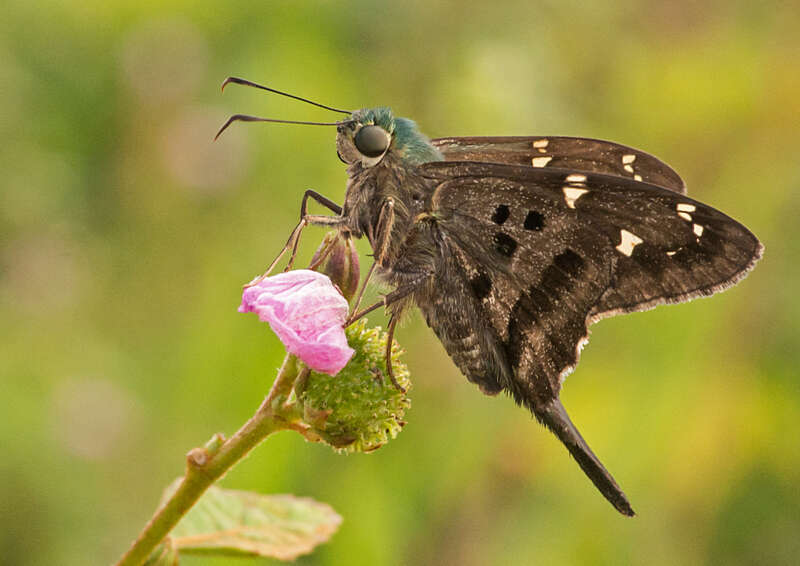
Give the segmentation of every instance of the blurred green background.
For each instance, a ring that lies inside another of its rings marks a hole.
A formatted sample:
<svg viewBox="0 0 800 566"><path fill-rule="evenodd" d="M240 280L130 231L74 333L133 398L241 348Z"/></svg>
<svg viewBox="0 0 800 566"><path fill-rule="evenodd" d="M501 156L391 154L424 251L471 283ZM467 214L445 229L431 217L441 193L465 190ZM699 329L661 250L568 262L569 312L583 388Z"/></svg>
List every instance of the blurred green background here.
<svg viewBox="0 0 800 566"><path fill-rule="evenodd" d="M222 486L271 493L291 492L331 503L345 518L338 534L300 564L521 564L796 564L800 555L800 300L800 221L800 46L798 2L494 2L475 7L463 2L25 2L9 0L0 23L0 444L0 562L16 565L98 565L116 560L153 511L164 487L182 472L185 453L217 432L233 433L261 403L283 352L266 325L236 313L242 284L266 267L295 224L302 190L311 187L341 202L346 177L328 128L238 124L213 144L214 132L229 114L241 112L291 119L331 120L339 115L239 86L218 92L222 78L235 74L340 107L390 105L431 135L577 135L615 140L652 152L678 169L692 194L742 221L764 241L766 256L746 281L716 298L601 322L561 397L584 435L624 488L640 516L632 520L620 516L603 500L560 444L506 397L486 398L460 375L417 314L398 330L414 382L409 423L399 438L372 455L339 456L290 432L273 437L224 478ZM309 255L324 232L307 230L303 254ZM222 565L229 560L188 557L185 565Z"/></svg>

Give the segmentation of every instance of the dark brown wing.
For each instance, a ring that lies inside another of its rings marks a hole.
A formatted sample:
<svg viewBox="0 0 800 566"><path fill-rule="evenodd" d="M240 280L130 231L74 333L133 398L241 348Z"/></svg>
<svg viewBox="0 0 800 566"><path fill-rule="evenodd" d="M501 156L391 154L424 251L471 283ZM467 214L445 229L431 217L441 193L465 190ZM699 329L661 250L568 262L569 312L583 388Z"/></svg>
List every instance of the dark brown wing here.
<svg viewBox="0 0 800 566"><path fill-rule="evenodd" d="M685 300L719 291L742 278L760 256L761 244L745 227L714 209L662 187L606 175L483 163L440 162L422 165L418 171L437 185L430 203L442 257L434 282L419 306L460 369L488 393L506 389L561 439L596 486L622 513L633 514L625 496L573 426L558 398L562 381L577 363L581 346L587 341L589 324L605 316Z"/></svg>
<svg viewBox="0 0 800 566"><path fill-rule="evenodd" d="M433 139L432 143L441 151L446 161L463 161L490 162L541 168L558 168L587 173L601 173L645 182L663 187L675 192L686 194L686 187L679 175L670 167L655 157L642 151L612 142L594 139L557 136L527 137L456 137Z"/></svg>
<svg viewBox="0 0 800 566"><path fill-rule="evenodd" d="M531 268L545 269L545 260L556 256L568 235L581 232L581 244L600 256L610 270L610 284L591 309L592 321L618 313L649 309L659 304L681 302L720 291L737 282L751 269L761 254L761 243L747 228L714 208L661 187L602 174L585 174L557 169L537 169L488 163L439 162L422 165L418 172L439 182L432 201L433 212L440 225L457 227L461 232L451 237L468 238L470 246L480 245L475 257L490 266L501 267L497 240L511 239L516 248L505 269L531 284L539 274Z"/></svg>

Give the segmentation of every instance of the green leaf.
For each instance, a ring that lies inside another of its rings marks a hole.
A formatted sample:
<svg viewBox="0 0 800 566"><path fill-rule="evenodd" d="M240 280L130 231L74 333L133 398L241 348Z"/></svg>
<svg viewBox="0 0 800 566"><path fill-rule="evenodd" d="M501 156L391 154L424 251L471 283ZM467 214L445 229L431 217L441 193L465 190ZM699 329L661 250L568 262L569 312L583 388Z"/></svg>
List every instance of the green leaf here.
<svg viewBox="0 0 800 566"><path fill-rule="evenodd" d="M168 537L158 545L153 551L147 560L145 561L144 566L178 566L179 562L179 555L178 551L175 547L173 541L170 537Z"/></svg>
<svg viewBox="0 0 800 566"><path fill-rule="evenodd" d="M262 495L250 492L217 488L212 486L178 524L170 535L172 545L182 553L186 552L259 556L273 557L282 560L292 560L301 555L309 553L318 545L327 541L337 529L342 519L329 505L293 495Z"/></svg>

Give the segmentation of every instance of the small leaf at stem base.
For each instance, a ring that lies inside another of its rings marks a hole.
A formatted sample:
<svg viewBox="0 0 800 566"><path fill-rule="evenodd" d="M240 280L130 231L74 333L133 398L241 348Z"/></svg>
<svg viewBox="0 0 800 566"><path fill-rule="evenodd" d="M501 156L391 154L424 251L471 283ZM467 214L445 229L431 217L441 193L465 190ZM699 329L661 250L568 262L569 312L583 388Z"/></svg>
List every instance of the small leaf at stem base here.
<svg viewBox="0 0 800 566"><path fill-rule="evenodd" d="M342 519L329 505L306 498L289 495L262 495L252 492L223 489L212 486L170 533L171 544L182 553L194 553L263 556L286 560L292 560L301 555L309 553L318 545L327 541L338 528ZM166 492L167 496L175 488L174 484Z"/></svg>

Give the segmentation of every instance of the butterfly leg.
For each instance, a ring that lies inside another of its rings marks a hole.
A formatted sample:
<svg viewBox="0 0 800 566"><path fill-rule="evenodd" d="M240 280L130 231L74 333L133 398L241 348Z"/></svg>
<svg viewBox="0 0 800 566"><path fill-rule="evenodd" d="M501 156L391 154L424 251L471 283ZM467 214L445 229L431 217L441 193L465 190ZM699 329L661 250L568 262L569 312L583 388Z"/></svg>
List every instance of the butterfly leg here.
<svg viewBox="0 0 800 566"><path fill-rule="evenodd" d="M282 251L270 267L270 271L281 257L291 245L291 253L284 271L288 271L292 268L299 244L301 231L309 224L317 225L336 226L341 225L345 220L341 217L342 209L340 206L313 190L307 188L301 201L300 221L292 233L288 242ZM308 200L310 197L336 214L338 216L314 215L308 215L307 210Z"/></svg>
<svg viewBox="0 0 800 566"><path fill-rule="evenodd" d="M367 273L364 281L360 288L352 307L351 313L355 313L359 308L363 298L363 296L369 281L371 278L376 268L377 263L373 261Z"/></svg>
<svg viewBox="0 0 800 566"><path fill-rule="evenodd" d="M304 194L301 203L301 208L300 215L301 219L307 216L307 203L309 198L313 198L315 201L329 209L337 215L341 215L342 211L342 208L334 202L313 190L307 189Z"/></svg>
<svg viewBox="0 0 800 566"><path fill-rule="evenodd" d="M317 250L312 258L312 260L307 269L312 270L317 270L324 262L332 252L336 243L340 237L338 233L333 237L329 237L330 233L323 238L323 242Z"/></svg>
<svg viewBox="0 0 800 566"><path fill-rule="evenodd" d="M395 223L395 204L393 198L388 197L382 207L379 216L375 231L375 238L374 240L377 245L374 249L374 258L377 263L383 265L387 257L391 233Z"/></svg>
<svg viewBox="0 0 800 566"><path fill-rule="evenodd" d="M349 326L364 316L382 306L386 307L406 297L416 290L417 290L419 286L418 282L412 282L399 287L393 291L384 296L383 299L367 307L356 313L351 315L344 325L345 327Z"/></svg>
<svg viewBox="0 0 800 566"><path fill-rule="evenodd" d="M386 255L386 247L388 244L388 238L384 236L388 227L389 231L394 223L394 200L390 197L383 205L380 212L377 225L378 229L374 232L381 235L381 241L385 243L380 245L380 251L373 253L374 261L370 267L353 304L351 312L357 312L368 284L377 266ZM370 233L369 238L371 242L376 242L373 233Z"/></svg>
<svg viewBox="0 0 800 566"><path fill-rule="evenodd" d="M390 379L395 388L404 394L407 391L399 384L394 374L393 370L391 357L394 339L393 338L395 327L396 327L397 319L396 315L391 315L387 331L387 340L385 353L385 357L387 372Z"/></svg>
<svg viewBox="0 0 800 566"><path fill-rule="evenodd" d="M285 253L291 249L291 253L289 261L284 271L288 271L292 265L297 252L301 232L309 224L317 225L340 226L344 221L341 216L342 208L332 201L310 189L306 190L301 201L300 220L291 233L285 245L262 276L246 286L251 286L259 282L268 277ZM309 197L313 199L339 216L313 215L307 214L307 206Z"/></svg>
<svg viewBox="0 0 800 566"><path fill-rule="evenodd" d="M589 447L572 422L560 400L556 397L545 403L537 401L533 403L533 411L538 420L547 426L563 443L585 473L598 489L615 508L621 513L628 516L634 516L634 512L626 496L610 474Z"/></svg>

